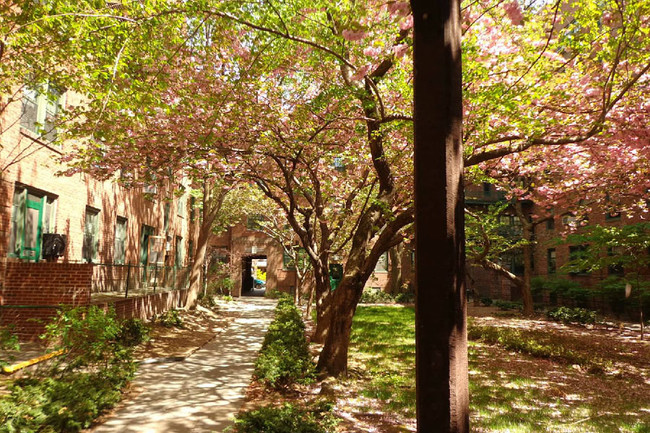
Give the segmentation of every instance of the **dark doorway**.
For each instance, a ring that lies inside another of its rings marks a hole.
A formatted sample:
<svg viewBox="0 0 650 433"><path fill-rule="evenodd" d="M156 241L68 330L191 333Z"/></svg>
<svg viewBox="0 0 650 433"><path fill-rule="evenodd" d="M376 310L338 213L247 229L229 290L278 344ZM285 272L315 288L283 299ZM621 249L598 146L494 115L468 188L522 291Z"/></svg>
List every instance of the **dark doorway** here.
<svg viewBox="0 0 650 433"><path fill-rule="evenodd" d="M251 255L242 258L242 287L241 296L264 296L266 289L266 279L267 259L267 255Z"/></svg>

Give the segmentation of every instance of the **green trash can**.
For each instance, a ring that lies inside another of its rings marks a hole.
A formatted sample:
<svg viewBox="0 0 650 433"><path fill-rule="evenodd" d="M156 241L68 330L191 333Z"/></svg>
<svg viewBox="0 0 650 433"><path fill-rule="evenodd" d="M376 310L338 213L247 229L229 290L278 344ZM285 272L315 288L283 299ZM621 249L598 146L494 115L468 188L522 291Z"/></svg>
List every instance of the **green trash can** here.
<svg viewBox="0 0 650 433"><path fill-rule="evenodd" d="M331 288L332 291L335 291L343 277L343 264L329 264L329 276Z"/></svg>

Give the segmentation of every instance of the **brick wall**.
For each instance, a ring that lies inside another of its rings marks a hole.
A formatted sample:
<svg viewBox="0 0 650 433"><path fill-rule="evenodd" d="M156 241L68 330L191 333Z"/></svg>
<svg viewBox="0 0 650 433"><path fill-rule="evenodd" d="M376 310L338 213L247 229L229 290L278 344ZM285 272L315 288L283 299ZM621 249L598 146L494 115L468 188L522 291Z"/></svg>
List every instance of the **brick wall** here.
<svg viewBox="0 0 650 433"><path fill-rule="evenodd" d="M0 326L14 326L13 331L22 339L33 339L42 333L45 323L54 315L61 304L75 306L81 306L90 304L90 290L93 270L90 264L38 263L32 263L7 261L5 265L4 282L1 292L0 309Z"/></svg>
<svg viewBox="0 0 650 433"><path fill-rule="evenodd" d="M146 199L140 187L124 188L111 180L100 181L87 174L74 174L70 176L58 176L58 172L65 171L68 167L58 161L72 148L70 143L59 145L40 140L31 132L20 126L21 101L16 101L6 107L0 121L5 127L0 135L0 213L0 257L6 257L7 253L13 197L16 186L23 186L47 196L54 201L55 210L51 224L51 232L67 235L68 243L62 262L81 262L86 206L99 210L99 250L97 262L110 263L114 261L115 228L118 216L127 218L126 263L139 264L141 229L143 224L153 227L155 235L169 235L172 240L172 249L169 253L170 266L175 256L173 239L177 236L182 237L185 250L189 240L196 237L196 227L191 231L188 219L189 211L180 216L178 211L179 201L170 189L161 188L155 200ZM171 206L169 214L170 219L168 231L164 234L164 213L165 199L169 199ZM67 94L67 105L79 104L79 95ZM189 255L185 252L185 263L189 263Z"/></svg>
<svg viewBox="0 0 650 433"><path fill-rule="evenodd" d="M162 292L139 297L118 300L110 303L105 302L93 304L102 308L107 309L110 305L114 306L117 317L121 319L136 318L143 320L149 319L153 316L174 308L179 308L183 306L187 297L188 289L168 292Z"/></svg>

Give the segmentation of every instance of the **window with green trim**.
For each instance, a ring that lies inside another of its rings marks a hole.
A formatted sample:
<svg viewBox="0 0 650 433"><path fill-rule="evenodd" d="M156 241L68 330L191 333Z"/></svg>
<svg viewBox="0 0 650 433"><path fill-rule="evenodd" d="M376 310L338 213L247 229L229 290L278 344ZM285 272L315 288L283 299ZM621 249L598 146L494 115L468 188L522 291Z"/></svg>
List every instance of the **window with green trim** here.
<svg viewBox="0 0 650 433"><path fill-rule="evenodd" d="M63 105L63 97L64 93L54 85L50 83L46 83L33 87L27 86L24 93L20 126L30 131L49 141L54 141L57 137L57 133L56 122Z"/></svg>
<svg viewBox="0 0 650 433"><path fill-rule="evenodd" d="M37 261L41 258L42 240L42 234L53 232L55 205L55 198L47 195L44 192L21 186L16 186L13 199L11 224L8 249L8 256Z"/></svg>
<svg viewBox="0 0 650 433"><path fill-rule="evenodd" d="M84 224L84 233L82 251L82 256L83 260L90 263L92 262L96 262L98 257L99 243L99 210L91 207L87 207L86 210Z"/></svg>
<svg viewBox="0 0 650 433"><path fill-rule="evenodd" d="M118 216L116 222L115 230L114 251L114 262L117 264L125 264L126 247L127 227L127 219L122 217Z"/></svg>

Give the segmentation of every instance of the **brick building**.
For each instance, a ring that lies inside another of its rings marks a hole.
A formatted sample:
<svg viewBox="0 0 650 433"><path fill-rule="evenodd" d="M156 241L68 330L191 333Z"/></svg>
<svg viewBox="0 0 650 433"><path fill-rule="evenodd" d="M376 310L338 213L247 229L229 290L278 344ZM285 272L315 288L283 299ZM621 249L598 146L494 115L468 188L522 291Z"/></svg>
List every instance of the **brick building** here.
<svg viewBox="0 0 650 433"><path fill-rule="evenodd" d="M93 291L124 290L125 278L118 275L137 269L139 265L153 264L181 269L189 263L198 224L194 222L197 212L191 208L187 193L179 197L166 188L148 187L126 188L113 181L100 181L87 174L57 176L65 167L58 161L71 143L56 144L52 120L63 105L79 103L75 96L58 93L45 85L41 92L25 90L22 100L7 105L0 119L0 303L3 323L11 323L8 317L15 315L17 309L32 305L48 306L63 303L75 305L88 302L80 287L92 280ZM24 282L16 285L16 277ZM84 275L82 284L77 275Z"/></svg>
<svg viewBox="0 0 650 433"><path fill-rule="evenodd" d="M609 276L622 276L625 270L618 268L607 268L591 272L566 272L561 269L570 261L572 255L578 253L584 246L559 241L569 225L576 224L576 219L571 213L559 213L534 225L532 252L532 277L540 277L544 279L564 278L574 282L585 288L593 288ZM516 301L522 298L519 288L505 277L493 271L486 270L477 266L468 266L469 284L483 297ZM471 207L486 206L505 199L505 195L497 190L490 184L468 186L466 193L466 204ZM605 212L591 211L587 217L588 225L613 226L621 226L646 221L638 214L622 212L611 214ZM515 275L524 276L523 252L519 251L503 258L502 264ZM510 227L513 235L521 235L521 224L515 216L507 215L503 218L510 218ZM525 202L522 207L527 214L540 214L544 213L532 202Z"/></svg>

